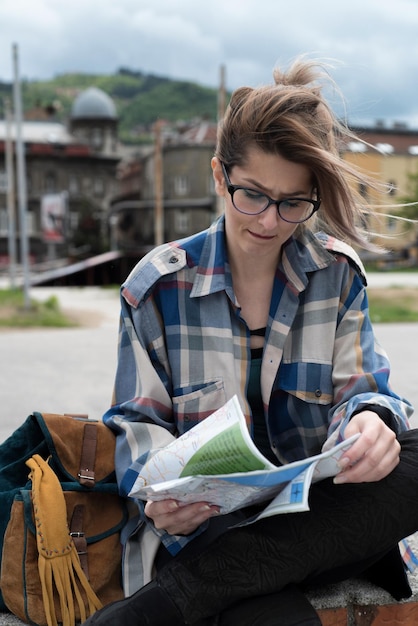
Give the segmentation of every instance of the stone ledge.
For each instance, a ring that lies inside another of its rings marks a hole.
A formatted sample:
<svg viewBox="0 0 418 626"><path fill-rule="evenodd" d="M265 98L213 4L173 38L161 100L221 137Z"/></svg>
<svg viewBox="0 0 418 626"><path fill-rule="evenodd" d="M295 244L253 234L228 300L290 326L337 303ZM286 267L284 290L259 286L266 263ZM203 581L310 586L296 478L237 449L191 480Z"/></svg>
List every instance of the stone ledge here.
<svg viewBox="0 0 418 626"><path fill-rule="evenodd" d="M418 622L418 602L414 601L412 602L379 606L365 606L353 604L343 608L329 609L319 609L318 613L321 620L322 626L394 626L398 625L407 626L415 626Z"/></svg>
<svg viewBox="0 0 418 626"><path fill-rule="evenodd" d="M418 571L408 576L412 591L412 597L396 602L389 593L365 580L359 579L352 579L333 585L309 589L307 596L318 612L323 626L416 626L418 622ZM409 538L409 542L414 552L418 555L418 535L416 534Z"/></svg>

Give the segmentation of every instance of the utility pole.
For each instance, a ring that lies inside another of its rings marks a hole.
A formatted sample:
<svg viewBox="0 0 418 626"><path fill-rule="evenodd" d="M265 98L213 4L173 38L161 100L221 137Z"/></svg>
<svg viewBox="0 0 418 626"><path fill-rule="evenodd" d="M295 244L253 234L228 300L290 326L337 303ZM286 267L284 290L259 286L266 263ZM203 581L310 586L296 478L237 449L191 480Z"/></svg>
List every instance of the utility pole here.
<svg viewBox="0 0 418 626"><path fill-rule="evenodd" d="M4 102L5 115L6 137L6 167L7 201L8 227L8 246L9 266L10 286L13 290L16 286L16 266L17 262L16 243L15 203L15 188L14 169L13 146L11 128L11 121L12 117L10 105L10 101L6 98Z"/></svg>
<svg viewBox="0 0 418 626"><path fill-rule="evenodd" d="M157 120L154 125L155 140L154 161L154 193L155 197L154 218L154 233L155 245L158 246L164 242L164 228L163 181L163 161L162 136L163 120Z"/></svg>
<svg viewBox="0 0 418 626"><path fill-rule="evenodd" d="M220 70L220 81L218 93L218 123L221 122L224 116L226 107L226 89L225 84L226 70L225 65L221 65Z"/></svg>
<svg viewBox="0 0 418 626"><path fill-rule="evenodd" d="M226 70L224 65L221 65L220 70L220 82L218 92L218 105L217 118L218 126L222 121L225 113L226 105L226 93L225 82ZM216 200L216 213L218 217L223 213L224 209L224 198L217 195Z"/></svg>
<svg viewBox="0 0 418 626"><path fill-rule="evenodd" d="M22 135L22 107L19 69L18 48L17 44L13 44L14 91L14 104L16 135L17 180L19 217L20 237L20 250L23 275L24 303L24 309L30 309L29 284L28 242L27 233L27 225L26 220L27 206L26 177L24 147L24 143Z"/></svg>

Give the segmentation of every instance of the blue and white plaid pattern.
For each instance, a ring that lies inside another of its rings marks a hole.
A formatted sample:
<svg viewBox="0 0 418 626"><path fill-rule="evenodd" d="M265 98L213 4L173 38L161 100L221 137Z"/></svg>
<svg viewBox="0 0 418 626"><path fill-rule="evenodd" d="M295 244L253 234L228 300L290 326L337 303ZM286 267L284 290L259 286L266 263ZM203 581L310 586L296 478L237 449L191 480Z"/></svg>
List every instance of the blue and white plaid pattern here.
<svg viewBox="0 0 418 626"><path fill-rule="evenodd" d="M224 219L220 218L208 230L181 241L162 245L142 259L128 277L121 290L121 320L118 364L112 408L105 414L104 421L118 432L116 465L121 492L127 494L149 454L209 415L236 393L251 431L251 414L246 395L250 364L249 330L240 316L240 309L234 293L225 244ZM347 245L323 234L316 236L305 228L300 228L284 247L275 278L261 371L262 393L271 444L279 461L283 463L318 453L327 440L333 442L341 438L350 416L363 404L376 404L389 408L393 415L393 429L399 432L408 428L412 407L392 391L389 385L389 364L385 353L375 340L368 313L367 296L360 262L355 252ZM189 541L189 537L172 537L154 530L173 554Z"/></svg>

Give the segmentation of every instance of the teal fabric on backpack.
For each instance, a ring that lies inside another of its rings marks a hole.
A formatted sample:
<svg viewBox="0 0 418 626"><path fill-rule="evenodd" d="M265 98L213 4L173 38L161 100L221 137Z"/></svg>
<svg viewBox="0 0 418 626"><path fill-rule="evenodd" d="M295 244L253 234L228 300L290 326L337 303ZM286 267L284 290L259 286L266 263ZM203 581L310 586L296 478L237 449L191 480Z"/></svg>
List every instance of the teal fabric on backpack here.
<svg viewBox="0 0 418 626"><path fill-rule="evenodd" d="M34 454L40 454L44 459L48 452L48 447L37 419L32 414L13 434L0 445L0 547L2 552L5 531L9 521L11 508L15 497L23 487L30 489L30 484L28 480L29 471L24 462ZM0 588L0 611L8 611L3 599Z"/></svg>

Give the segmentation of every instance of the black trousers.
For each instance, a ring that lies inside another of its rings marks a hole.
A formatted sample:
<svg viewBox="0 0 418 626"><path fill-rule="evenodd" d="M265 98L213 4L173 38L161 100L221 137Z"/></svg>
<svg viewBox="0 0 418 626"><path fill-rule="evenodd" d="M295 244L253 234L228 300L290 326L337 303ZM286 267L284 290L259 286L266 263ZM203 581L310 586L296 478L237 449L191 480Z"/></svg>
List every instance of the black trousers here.
<svg viewBox="0 0 418 626"><path fill-rule="evenodd" d="M224 623L219 617L253 600L256 605L259 598L264 596L270 599L284 590L305 584L335 582L363 572L378 562L395 563L397 542L418 530L418 430L412 430L399 436L401 447L400 463L391 474L381 481L373 483L334 485L330 479L312 485L310 496L310 512L273 516L243 527L233 528L220 535L201 551L191 550L174 559L159 570L157 580L177 606L187 624L199 623L216 616L220 624ZM374 567L379 577L378 582L398 598L410 595L409 585L398 559L398 571L394 578L394 571ZM281 624L287 621L248 621L248 623Z"/></svg>

